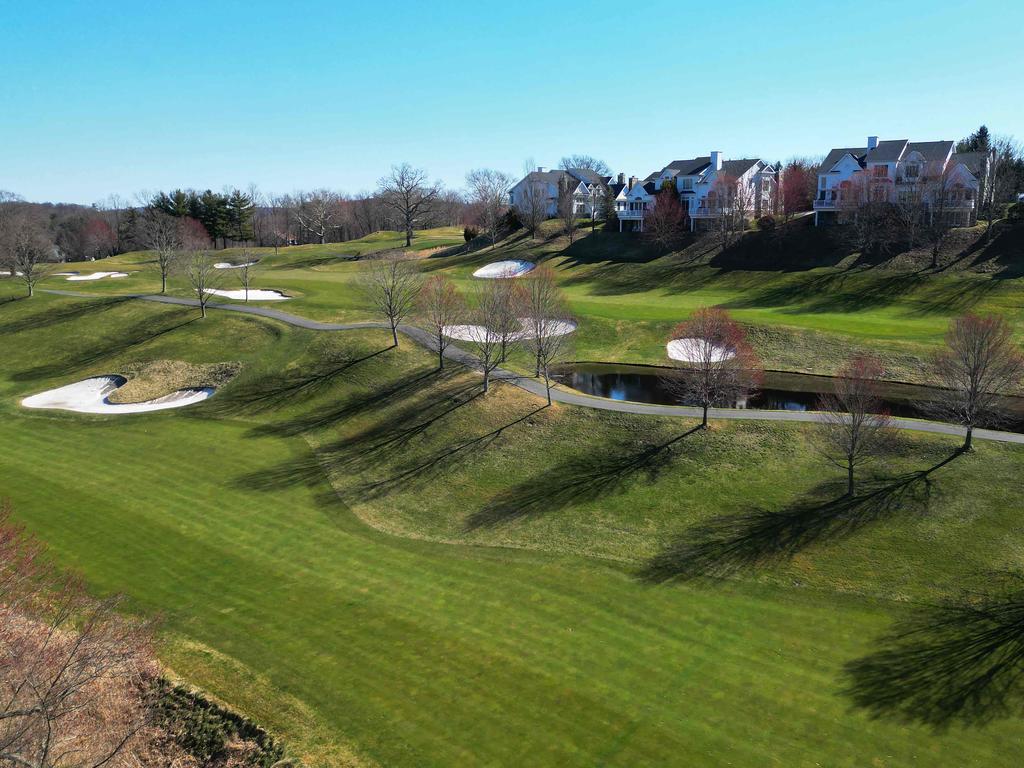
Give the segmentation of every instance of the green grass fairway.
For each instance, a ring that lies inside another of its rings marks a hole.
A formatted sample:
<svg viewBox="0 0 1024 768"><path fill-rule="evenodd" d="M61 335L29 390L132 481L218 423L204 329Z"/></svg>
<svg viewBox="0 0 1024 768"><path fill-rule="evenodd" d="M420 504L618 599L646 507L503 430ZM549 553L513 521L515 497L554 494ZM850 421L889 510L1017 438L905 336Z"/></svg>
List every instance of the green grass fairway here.
<svg viewBox="0 0 1024 768"><path fill-rule="evenodd" d="M983 229L959 230L947 258L957 264L978 262L976 270L949 269L937 274L894 264L875 267L854 267L826 247L818 232L800 230L785 250L758 244L759 232L748 235L750 253L737 263L719 263L723 257L702 241L680 252L657 256L632 234L586 233L573 244L549 232L550 221L537 241L518 234L492 247L462 253L460 231L451 227L418 233L411 250L424 256L420 264L425 273L444 272L466 287L474 269L494 260L521 258L552 264L580 321L575 354L578 360L666 364L664 345L674 326L700 306L722 306L749 327L752 340L768 369L833 374L853 350L879 354L891 379L924 382L927 358L940 342L951 318L966 311L999 313L1008 318L1024 336L1024 227L1006 227L989 245L975 243ZM288 311L321 320L358 321L372 316L369 304L355 282L365 266L349 257L400 247L404 241L399 233L386 232L348 243L280 249L258 249L262 260L254 275L254 287L282 289L294 297L283 305ZM95 263L93 269L124 269L134 273L128 279L69 284L53 277L45 285L108 294L158 289L159 280L148 255L135 253ZM171 282L171 293L188 296L187 284L179 276ZM237 288L238 275L227 271L222 277L223 287ZM805 265L829 264L812 268L788 266L799 255ZM239 250L218 252L218 258L238 259Z"/></svg>
<svg viewBox="0 0 1024 768"><path fill-rule="evenodd" d="M124 591L133 610L162 616L161 657L177 674L239 708L282 736L310 765L451 766L985 766L1016 766L1024 727L1017 716L937 731L920 723L868 717L845 693L844 665L876 650L879 637L916 602L946 597L987 571L1024 566L1017 492L1024 450L988 444L943 466L864 519L795 512L803 500L827 501L834 476L810 451L808 426L717 425L710 435L681 436L693 424L551 408L501 386L489 398L473 397L477 382L466 373L434 374L431 356L408 345L389 350L385 333L317 334L254 318L214 312L202 322L195 310L116 299L80 300L44 295L15 301L16 287L0 280L0 496L10 497L17 514L98 592ZM20 409L18 397L153 358L244 364L240 376L210 401L179 411L110 418ZM762 510L809 531L784 558L772 557L767 534L763 562L723 580L668 581L680 538L717 515L740 516ZM908 436L875 472L882 481L937 465L957 441Z"/></svg>

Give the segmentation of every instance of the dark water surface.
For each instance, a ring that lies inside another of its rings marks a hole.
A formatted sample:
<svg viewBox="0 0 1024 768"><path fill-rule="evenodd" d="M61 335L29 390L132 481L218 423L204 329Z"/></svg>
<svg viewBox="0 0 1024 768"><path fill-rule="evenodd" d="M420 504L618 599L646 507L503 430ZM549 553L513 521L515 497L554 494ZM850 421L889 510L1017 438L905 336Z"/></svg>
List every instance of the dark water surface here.
<svg viewBox="0 0 1024 768"><path fill-rule="evenodd" d="M664 377L672 375L672 369L614 364L582 363L562 368L556 376L559 382L587 394L618 400L670 405L680 404L664 384ZM756 409L804 411L818 409L821 396L831 391L833 380L829 377L797 373L766 371L761 389L749 397L745 403L731 403L732 407ZM884 408L894 417L929 418L919 404L935 398L937 390L926 386L884 382L879 386ZM1003 429L1024 432L1024 397L1006 397L1007 405L1014 415L1012 424L1002 425Z"/></svg>

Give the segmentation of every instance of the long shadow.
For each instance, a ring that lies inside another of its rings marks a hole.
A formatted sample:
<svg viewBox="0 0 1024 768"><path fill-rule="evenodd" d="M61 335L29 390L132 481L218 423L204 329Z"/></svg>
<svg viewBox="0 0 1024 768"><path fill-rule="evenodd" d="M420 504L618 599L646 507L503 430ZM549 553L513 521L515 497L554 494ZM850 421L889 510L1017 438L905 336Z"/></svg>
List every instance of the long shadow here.
<svg viewBox="0 0 1024 768"><path fill-rule="evenodd" d="M406 485L433 477L436 473L449 468L466 459L478 451L485 450L509 430L544 410L548 405L543 405L497 428L485 433L445 447L424 458L415 458L402 465L388 477L363 484L360 491L370 497L384 496Z"/></svg>
<svg viewBox="0 0 1024 768"><path fill-rule="evenodd" d="M923 513L928 510L934 490L931 475L961 454L955 453L932 467L891 479L865 484L856 494L827 498L834 487L830 484L819 486L809 499L778 511L759 509L739 514L719 516L689 529L645 565L638 574L641 580L652 583L708 577L722 577L787 560L814 544L846 537L871 524L899 513Z"/></svg>
<svg viewBox="0 0 1024 768"><path fill-rule="evenodd" d="M572 505L600 499L623 491L633 479L642 476L649 482L653 482L672 465L669 456L674 447L689 436L699 431L697 427L664 442L648 446L639 451L608 453L600 452L570 459L520 483L494 497L481 509L471 514L464 524L466 531L499 526L518 519L556 512Z"/></svg>
<svg viewBox="0 0 1024 768"><path fill-rule="evenodd" d="M78 371L113 356L120 354L189 325L198 319L194 316L182 321L179 316L170 318L164 316L149 318L124 331L101 339L92 345L74 348L61 359L16 373L11 378L16 381L32 381Z"/></svg>
<svg viewBox="0 0 1024 768"><path fill-rule="evenodd" d="M263 376L250 380L231 390L229 395L221 400L217 410L226 414L240 409L249 412L258 412L306 400L325 391L337 381L346 378L360 364L389 351L393 347L387 347L356 357L348 357L337 360L322 360L300 370ZM275 433L272 424L267 430Z"/></svg>
<svg viewBox="0 0 1024 768"><path fill-rule="evenodd" d="M82 299L74 300L62 306L49 307L44 311L22 317L0 324L0 333L15 333L27 330L47 327L101 313L125 302L132 301L131 297L111 297L112 298L86 300Z"/></svg>
<svg viewBox="0 0 1024 768"><path fill-rule="evenodd" d="M889 718L908 723L919 723L941 730L955 723L978 726L1000 717L1020 714L1024 700L1024 586L1019 575L1007 574L1009 583L986 588L987 594L968 596L958 602L918 608L879 641L878 650L845 666L847 685L844 691L856 707L867 711L873 718Z"/></svg>

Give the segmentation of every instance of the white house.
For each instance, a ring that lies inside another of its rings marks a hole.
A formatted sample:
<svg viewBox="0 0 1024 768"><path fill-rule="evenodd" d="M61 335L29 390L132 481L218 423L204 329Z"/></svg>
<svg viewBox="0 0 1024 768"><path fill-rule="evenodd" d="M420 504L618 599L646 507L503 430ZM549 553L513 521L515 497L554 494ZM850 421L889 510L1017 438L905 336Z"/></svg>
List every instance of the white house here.
<svg viewBox="0 0 1024 768"><path fill-rule="evenodd" d="M616 197L616 209L621 231L626 223L638 231L643 231L643 220L647 211L653 209L657 194L666 189L673 189L678 197L692 232L700 221L709 221L740 209L753 218L773 211L777 188L777 171L771 164L759 159L723 160L721 151L713 151L707 156L675 161L649 176L641 183L631 178L627 192Z"/></svg>
<svg viewBox="0 0 1024 768"><path fill-rule="evenodd" d="M579 216L593 217L600 209L605 191L612 177L602 176L589 169L582 168L549 170L544 167L540 167L529 173L510 189L509 202L514 208L524 208L531 205L531 195L543 205L545 216L550 218L558 215L558 203L560 191L563 187L570 189L573 195L575 213Z"/></svg>
<svg viewBox="0 0 1024 768"><path fill-rule="evenodd" d="M981 152L955 153L953 141L911 142L905 139L879 141L877 136L869 136L865 147L832 149L818 169L818 187L814 202L815 224L842 220L867 203L904 203L910 201L921 203L931 211L940 210L953 226L970 226L976 222L978 205L990 165L989 154Z"/></svg>

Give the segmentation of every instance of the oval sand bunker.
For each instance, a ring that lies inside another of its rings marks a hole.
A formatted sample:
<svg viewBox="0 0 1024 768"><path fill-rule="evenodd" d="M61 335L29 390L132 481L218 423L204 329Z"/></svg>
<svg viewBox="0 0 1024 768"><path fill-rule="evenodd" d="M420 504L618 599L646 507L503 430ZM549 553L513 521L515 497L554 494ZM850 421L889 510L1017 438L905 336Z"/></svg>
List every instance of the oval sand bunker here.
<svg viewBox="0 0 1024 768"><path fill-rule="evenodd" d="M266 289L248 289L248 299L258 301L274 301L287 300L291 298L279 291ZM245 289L230 290L214 289L209 291L211 294L231 299L242 300L246 300L246 293Z"/></svg>
<svg viewBox="0 0 1024 768"><path fill-rule="evenodd" d="M476 325L453 325L444 327L443 332L445 336L456 340L482 342L489 340L495 341L500 338L496 331L490 331L490 339L487 338L488 331L484 326ZM547 337L566 335L575 331L578 324L574 321L550 319L543 322L547 325ZM519 322L522 330L509 336L509 340L520 340L534 338L536 334L533 321L521 318Z"/></svg>
<svg viewBox="0 0 1024 768"><path fill-rule="evenodd" d="M250 267L256 265L259 261L251 261L243 263L235 264L227 262L219 262L212 265L217 269L238 269L246 267Z"/></svg>
<svg viewBox="0 0 1024 768"><path fill-rule="evenodd" d="M505 260L488 264L476 270L473 274L474 277L481 278L511 278L520 276L527 273L536 267L532 262L521 260Z"/></svg>
<svg viewBox="0 0 1024 768"><path fill-rule="evenodd" d="M162 397L147 401L121 404L109 402L109 395L128 381L122 376L110 375L90 378L25 398L21 403L24 407L38 409L55 409L98 414L124 414L148 412L188 406L211 397L216 390L210 388L178 390Z"/></svg>
<svg viewBox="0 0 1024 768"><path fill-rule="evenodd" d="M685 362L696 363L708 360L712 362L720 362L735 357L735 353L731 350L724 347L717 346L704 339L692 338L683 338L670 341L667 345L667 353L669 358Z"/></svg>
<svg viewBox="0 0 1024 768"><path fill-rule="evenodd" d="M128 273L120 272L95 272L86 274L72 274L66 277L66 281L90 281L108 278L125 278L129 276Z"/></svg>

